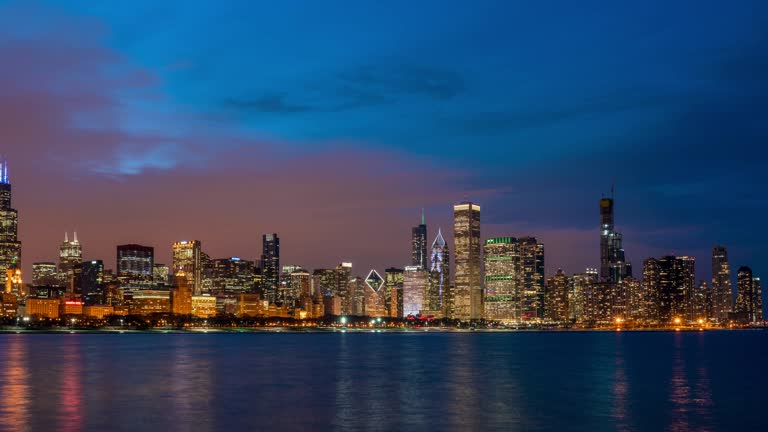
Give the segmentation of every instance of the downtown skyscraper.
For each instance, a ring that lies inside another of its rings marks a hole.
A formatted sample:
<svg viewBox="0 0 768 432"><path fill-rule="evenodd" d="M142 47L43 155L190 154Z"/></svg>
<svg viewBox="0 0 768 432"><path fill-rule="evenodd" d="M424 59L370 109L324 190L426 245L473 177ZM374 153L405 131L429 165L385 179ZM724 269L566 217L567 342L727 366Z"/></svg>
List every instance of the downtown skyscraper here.
<svg viewBox="0 0 768 432"><path fill-rule="evenodd" d="M422 209L421 222L419 225L412 228L412 238L411 242L412 248L412 255L411 266L418 266L423 269L427 269L427 262L428 258L427 251L427 227L425 223L424 211Z"/></svg>
<svg viewBox="0 0 768 432"><path fill-rule="evenodd" d="M117 276L120 281L122 286L140 289L150 289L155 286L154 277L154 248L135 244L117 245L117 263L116 261Z"/></svg>
<svg viewBox="0 0 768 432"><path fill-rule="evenodd" d="M276 233L263 234L263 250L261 258L262 272L263 278L262 282L265 299L272 303L276 302L278 298L278 292L280 285L280 243L279 238Z"/></svg>
<svg viewBox="0 0 768 432"><path fill-rule="evenodd" d="M192 291L193 295L202 295L202 281L201 242L198 240L182 241L173 244L173 265L172 274L175 275L180 272L183 272L189 287Z"/></svg>
<svg viewBox="0 0 768 432"><path fill-rule="evenodd" d="M713 247L712 256L712 317L721 322L728 320L728 314L733 311L732 284L727 251L725 247L720 245Z"/></svg>
<svg viewBox="0 0 768 432"><path fill-rule="evenodd" d="M449 302L450 273L449 252L446 242L443 237L440 229L438 229L438 233L431 247L429 274L429 279L427 291L426 308L433 314L438 314L445 315Z"/></svg>
<svg viewBox="0 0 768 432"><path fill-rule="evenodd" d="M605 197L600 200L600 227L601 231L600 244L600 278L601 282L613 283L617 283L621 281L626 277L631 275L631 266L625 260L625 255L623 247L623 238L622 234L615 231L614 218L614 195L612 190L610 198Z"/></svg>
<svg viewBox="0 0 768 432"><path fill-rule="evenodd" d="M480 224L480 206L469 201L454 205L454 245L455 267L455 278L453 296L453 309L450 315L451 318L463 320L478 319L483 318L483 290L481 270L482 262L481 254L482 250Z"/></svg>
<svg viewBox="0 0 768 432"><path fill-rule="evenodd" d="M8 270L12 267L20 268L21 260L21 243L18 239L18 211L12 208L12 190L9 178L7 161L0 161L0 275L3 285L5 285Z"/></svg>
<svg viewBox="0 0 768 432"><path fill-rule="evenodd" d="M68 289L72 288L74 270L75 266L82 262L82 246L78 240L76 231L74 233L72 242L69 239L68 233L65 233L65 238L59 249L59 268L60 286Z"/></svg>

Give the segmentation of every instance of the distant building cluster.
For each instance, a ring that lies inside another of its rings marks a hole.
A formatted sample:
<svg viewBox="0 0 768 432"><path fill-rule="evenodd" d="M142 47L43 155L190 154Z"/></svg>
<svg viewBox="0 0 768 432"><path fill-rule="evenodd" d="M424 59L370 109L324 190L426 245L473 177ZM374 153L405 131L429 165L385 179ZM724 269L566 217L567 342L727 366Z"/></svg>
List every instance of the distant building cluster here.
<svg viewBox="0 0 768 432"><path fill-rule="evenodd" d="M481 238L481 206L465 201L453 206L453 245L449 247L440 228L430 244L424 214L411 232L411 260L408 266L358 272L350 262L341 262L336 267L309 270L299 265L281 265L280 239L276 233L264 234L260 257L254 261L233 257L213 259L205 253L199 239L174 242L171 265L156 263L154 247L136 244L117 245L114 271L106 268L103 260L83 261L83 249L76 233L66 234L59 248L58 262L34 262L31 283L24 283L21 270L21 244L18 240L18 212L11 207L11 189L7 162L0 163L0 275L4 284L1 313L4 318L26 317L30 319L78 316L148 315L162 313L208 318L223 314L247 317L319 318L329 315L472 321L483 320L509 325L537 324L590 327L613 326L636 327L745 324L763 321L761 281L747 266L738 268L734 287L726 247L716 245L712 251L712 282L695 282L695 258L686 256L665 256L643 260L642 275L634 278L632 265L625 260L622 235L614 229L614 194L599 201L600 233L600 266L571 276L560 270L550 277L545 276L545 246L533 236L509 236Z"/></svg>

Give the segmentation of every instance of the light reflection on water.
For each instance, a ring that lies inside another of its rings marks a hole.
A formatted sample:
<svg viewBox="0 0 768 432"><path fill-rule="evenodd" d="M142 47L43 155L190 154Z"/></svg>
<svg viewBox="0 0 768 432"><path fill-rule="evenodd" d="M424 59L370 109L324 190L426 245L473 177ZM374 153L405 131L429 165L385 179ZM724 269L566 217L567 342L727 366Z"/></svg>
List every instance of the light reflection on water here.
<svg viewBox="0 0 768 432"><path fill-rule="evenodd" d="M768 332L646 333L419 333L352 333L338 334L132 335L0 335L3 366L0 370L0 431L82 431L353 430L507 431L572 430L609 431L726 431L736 424L745 431L761 429L762 395L767 381L758 360L768 356Z"/></svg>

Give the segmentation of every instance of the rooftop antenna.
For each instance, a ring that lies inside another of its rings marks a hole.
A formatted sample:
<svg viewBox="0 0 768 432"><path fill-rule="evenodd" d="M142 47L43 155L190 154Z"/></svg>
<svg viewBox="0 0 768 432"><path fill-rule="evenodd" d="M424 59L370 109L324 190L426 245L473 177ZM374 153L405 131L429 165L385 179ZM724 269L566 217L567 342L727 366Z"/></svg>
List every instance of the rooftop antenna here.
<svg viewBox="0 0 768 432"><path fill-rule="evenodd" d="M68 234L69 233L65 232L65 241L63 242L67 243L69 242L68 238Z"/></svg>
<svg viewBox="0 0 768 432"><path fill-rule="evenodd" d="M74 238L73 242L76 243L78 243L76 230L74 233Z"/></svg>
<svg viewBox="0 0 768 432"><path fill-rule="evenodd" d="M425 218L424 209L422 206L421 219L421 225L424 225L425 223Z"/></svg>

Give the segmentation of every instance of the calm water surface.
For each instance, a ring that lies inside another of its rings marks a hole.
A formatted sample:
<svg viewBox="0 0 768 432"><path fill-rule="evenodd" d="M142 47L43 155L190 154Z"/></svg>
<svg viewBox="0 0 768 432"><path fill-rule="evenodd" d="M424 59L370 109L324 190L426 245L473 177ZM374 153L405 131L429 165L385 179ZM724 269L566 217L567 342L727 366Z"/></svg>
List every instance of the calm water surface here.
<svg viewBox="0 0 768 432"><path fill-rule="evenodd" d="M3 368L0 373L0 431L249 431L253 430L490 431L584 430L589 431L683 431L768 430L764 415L766 383L765 364L768 359L768 331L716 331L703 333L434 333L232 334L17 334L0 335Z"/></svg>

